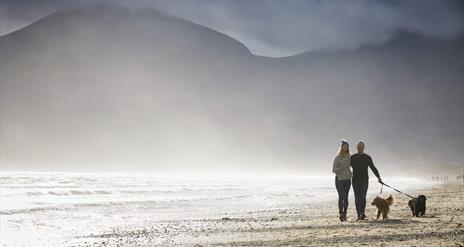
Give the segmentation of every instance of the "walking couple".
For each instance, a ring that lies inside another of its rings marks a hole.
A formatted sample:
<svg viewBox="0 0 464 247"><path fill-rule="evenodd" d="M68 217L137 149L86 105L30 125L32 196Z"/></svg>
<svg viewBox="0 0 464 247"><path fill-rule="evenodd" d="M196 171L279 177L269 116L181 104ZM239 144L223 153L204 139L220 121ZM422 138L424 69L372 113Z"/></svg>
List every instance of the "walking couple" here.
<svg viewBox="0 0 464 247"><path fill-rule="evenodd" d="M374 165L370 156L364 153L365 144L361 141L357 143L357 153L350 156L349 145L346 140L342 140L340 149L335 158L333 164L333 173L336 173L335 183L339 198L338 202L339 212L339 218L342 222L347 220L346 216L348 207L348 195L352 183L353 186L357 215L357 220L364 220L366 217L365 213L366 201L366 196L368 188L369 179L368 174L368 166L378 179L378 183L383 183L380 177L380 175L377 169Z"/></svg>

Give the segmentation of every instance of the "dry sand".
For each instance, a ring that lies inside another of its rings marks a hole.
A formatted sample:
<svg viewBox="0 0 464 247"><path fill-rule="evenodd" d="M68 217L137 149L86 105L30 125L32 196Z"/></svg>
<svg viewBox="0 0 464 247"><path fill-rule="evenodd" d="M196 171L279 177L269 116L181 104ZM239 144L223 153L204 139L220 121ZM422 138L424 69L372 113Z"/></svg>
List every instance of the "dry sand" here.
<svg viewBox="0 0 464 247"><path fill-rule="evenodd" d="M435 187L416 191L416 195L423 194L427 196L427 211L424 217L417 218L412 216L407 204L409 198L396 193L392 193L395 198L395 204L391 207L390 220L375 220L376 208L368 203L367 209L368 220L356 222L354 202L351 201L347 222L340 222L337 217L337 207L335 201L311 204L303 208L299 207L266 211L248 212L241 215L228 215L211 219L154 222L150 225L134 226L129 229L117 229L102 235L83 236L67 243L73 246L464 246L464 183L436 185Z"/></svg>

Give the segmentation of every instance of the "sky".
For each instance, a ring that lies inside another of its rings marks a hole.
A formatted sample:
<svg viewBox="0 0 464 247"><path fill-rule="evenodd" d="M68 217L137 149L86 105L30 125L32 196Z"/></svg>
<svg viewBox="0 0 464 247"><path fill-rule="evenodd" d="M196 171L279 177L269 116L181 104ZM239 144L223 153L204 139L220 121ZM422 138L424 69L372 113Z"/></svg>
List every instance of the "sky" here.
<svg viewBox="0 0 464 247"><path fill-rule="evenodd" d="M409 0L395 0L315 1L306 1L292 0L288 1L268 0L256 0L252 1L238 0L172 0L168 1L156 0L111 0L136 7L148 7L177 16L214 29L227 34L237 39L249 48L256 55L276 57L290 56L307 51L348 50L357 48L363 45L382 43L391 38L394 32L398 30L405 30L422 33L443 39L455 37L464 31L464 1L434 0L413 1ZM14 31L60 9L95 3L95 0L1 0L0 5L0 36Z"/></svg>

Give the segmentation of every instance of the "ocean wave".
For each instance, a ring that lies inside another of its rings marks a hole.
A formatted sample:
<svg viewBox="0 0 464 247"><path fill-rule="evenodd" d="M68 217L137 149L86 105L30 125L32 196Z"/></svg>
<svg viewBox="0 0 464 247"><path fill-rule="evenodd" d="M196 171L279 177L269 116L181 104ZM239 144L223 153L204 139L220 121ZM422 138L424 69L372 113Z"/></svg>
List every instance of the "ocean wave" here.
<svg viewBox="0 0 464 247"><path fill-rule="evenodd" d="M47 211L70 211L88 208L99 207L103 207L120 206L137 204L141 205L145 204L158 205L161 201L151 200L136 200L132 201L117 201L97 202L83 203L65 204L46 206L34 207L28 208L24 208L10 209L0 210L0 215L5 215L26 214Z"/></svg>
<svg viewBox="0 0 464 247"><path fill-rule="evenodd" d="M101 190L97 190L93 192L96 194L112 194L112 192L108 191Z"/></svg>
<svg viewBox="0 0 464 247"><path fill-rule="evenodd" d="M130 195L157 195L162 194L191 193L211 192L220 191L216 189L184 189L186 188L178 189L177 188L171 189L154 189L138 190L134 188L136 190L115 190L116 188L103 187L97 190L90 190L86 188L81 188L80 190L78 186L47 186L25 187L18 187L2 186L1 189L8 189L8 193L3 193L2 197L21 196L29 196L27 197L48 195L57 196L80 196L103 195L112 195L110 194L119 195L125 194ZM47 189L53 189L51 190L45 190ZM72 190L65 190L70 189Z"/></svg>
<svg viewBox="0 0 464 247"><path fill-rule="evenodd" d="M77 195L75 196L90 195L109 195L114 193L110 191L100 190L93 190L95 191L85 190L82 191L78 190L71 190L69 191L44 191L46 192L40 191L33 191L25 192L11 193L11 190L9 194L3 192L2 197L20 197L26 195L24 196L30 197L45 196L49 195L56 196L70 196Z"/></svg>
<svg viewBox="0 0 464 247"><path fill-rule="evenodd" d="M7 215L24 214L47 211L70 211L100 207L130 206L133 211L134 208L146 208L151 207L162 208L166 208L189 205L195 202L206 201L217 201L218 203L227 200L245 200L256 195L250 193L246 194L225 196L215 195L217 196L205 195L196 197L186 198L179 197L179 198L141 199L114 201L87 202L77 203L65 203L54 205L33 207L29 208L24 208L0 210L0 215ZM62 195L55 192L50 195Z"/></svg>
<svg viewBox="0 0 464 247"><path fill-rule="evenodd" d="M75 185L35 185L26 185L20 184L22 185L2 185L1 188L14 189L44 189L65 188L78 188L81 186Z"/></svg>
<svg viewBox="0 0 464 247"><path fill-rule="evenodd" d="M112 192L103 190L97 190L93 191L87 190L71 190L69 191L49 191L48 194L51 195L60 196L79 195L101 195L112 194Z"/></svg>
<svg viewBox="0 0 464 247"><path fill-rule="evenodd" d="M58 210L61 208L57 207L33 207L35 208L30 208L14 209L0 210L0 215L7 215L24 214L31 213L40 211L53 210Z"/></svg>
<svg viewBox="0 0 464 247"><path fill-rule="evenodd" d="M26 195L29 196L39 196L44 194L40 192L39 192L27 192Z"/></svg>
<svg viewBox="0 0 464 247"><path fill-rule="evenodd" d="M255 195L253 194L249 193L251 194L234 195L230 196L223 196L214 198L210 198L213 200L235 200L240 199L249 198Z"/></svg>

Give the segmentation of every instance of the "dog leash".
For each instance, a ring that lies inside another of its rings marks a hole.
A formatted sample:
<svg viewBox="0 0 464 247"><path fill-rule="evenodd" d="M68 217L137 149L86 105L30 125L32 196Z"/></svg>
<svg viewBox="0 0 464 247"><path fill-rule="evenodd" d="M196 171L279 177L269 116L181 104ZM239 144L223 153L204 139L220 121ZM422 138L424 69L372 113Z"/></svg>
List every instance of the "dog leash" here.
<svg viewBox="0 0 464 247"><path fill-rule="evenodd" d="M414 197L409 195L394 188L382 182L381 192L382 194L383 187L384 185L396 191L397 192L409 197L413 199L416 197Z"/></svg>

